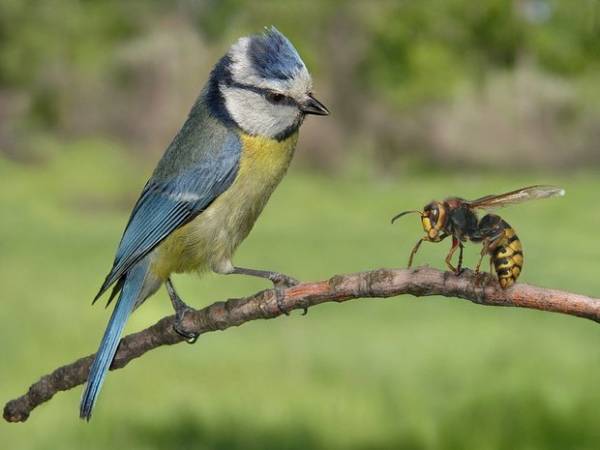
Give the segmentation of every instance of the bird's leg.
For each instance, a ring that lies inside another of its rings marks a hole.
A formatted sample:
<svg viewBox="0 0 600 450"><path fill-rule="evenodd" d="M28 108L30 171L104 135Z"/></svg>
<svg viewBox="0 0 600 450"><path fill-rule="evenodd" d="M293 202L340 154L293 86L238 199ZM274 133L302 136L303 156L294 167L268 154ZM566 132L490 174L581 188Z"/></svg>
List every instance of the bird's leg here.
<svg viewBox="0 0 600 450"><path fill-rule="evenodd" d="M239 274L251 276L258 277L270 280L276 288L288 288L299 284L299 281L291 277L281 273L272 271L261 270L238 267L234 267L230 274Z"/></svg>
<svg viewBox="0 0 600 450"><path fill-rule="evenodd" d="M199 336L199 333L187 331L182 325L185 314L193 311L179 296L175 290L175 289L170 278L168 278L166 282L166 286L171 302L176 314L175 323L173 327L178 334L185 338L187 342L191 344L195 343Z"/></svg>
<svg viewBox="0 0 600 450"><path fill-rule="evenodd" d="M280 296L280 289L288 288L299 284L299 281L294 278L278 272L253 269L238 267L234 267L230 274L239 274L263 278L270 280L275 287L276 293L277 306L282 313L289 315L289 311L284 308ZM308 308L306 305L303 309L303 315L307 315Z"/></svg>

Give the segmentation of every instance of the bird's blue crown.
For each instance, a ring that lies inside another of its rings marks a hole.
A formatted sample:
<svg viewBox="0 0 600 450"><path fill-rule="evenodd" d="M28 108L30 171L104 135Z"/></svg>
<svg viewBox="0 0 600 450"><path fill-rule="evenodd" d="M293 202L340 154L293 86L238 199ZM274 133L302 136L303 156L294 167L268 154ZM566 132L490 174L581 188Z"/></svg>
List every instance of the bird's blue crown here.
<svg viewBox="0 0 600 450"><path fill-rule="evenodd" d="M248 57L252 64L253 69L263 78L285 80L293 78L298 72L304 68L304 64L298 53L290 41L280 32L273 25L265 30L263 34L250 37L250 42L248 48Z"/></svg>
<svg viewBox="0 0 600 450"><path fill-rule="evenodd" d="M211 81L229 85L234 81L251 80L271 80L288 81L293 79L306 70L304 63L290 41L273 26L265 29L264 33L242 38L237 41L215 67L211 75Z"/></svg>

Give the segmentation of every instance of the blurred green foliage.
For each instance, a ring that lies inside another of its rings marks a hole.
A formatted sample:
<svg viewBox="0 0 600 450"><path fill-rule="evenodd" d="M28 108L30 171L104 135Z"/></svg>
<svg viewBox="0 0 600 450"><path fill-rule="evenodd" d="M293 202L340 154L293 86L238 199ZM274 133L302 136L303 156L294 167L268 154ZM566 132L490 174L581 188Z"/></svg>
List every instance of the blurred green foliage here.
<svg viewBox="0 0 600 450"><path fill-rule="evenodd" d="M521 103L548 112L531 123L520 116L503 134L525 136L523 140L502 143L523 156L520 165L558 167L598 164L593 123L600 119L600 91L595 81L600 75L600 1L583 0L574 8L572 0L487 0L475 3L464 0L385 1L363 2L332 0L326 2L225 0L133 1L129 2L62 0L43 2L4 0L0 3L0 101L5 100L0 115L13 118L0 129L0 151L25 160L32 146L27 137L42 132L65 137L110 135L121 137L128 147L147 150L148 142L156 142L153 154L163 149L182 117L174 112L189 108L211 66L229 44L241 35L258 32L264 25L275 24L291 37L316 77L315 88L323 93L335 114L321 131L333 137L325 142L315 141L306 158L311 165L330 170L343 164L342 152L359 153L368 146L378 149L369 155L369 162L385 169L394 161L404 162L416 155L430 164L490 165L486 158L464 150L449 138L446 129L462 130L461 123L472 120L456 110L465 107L466 92L474 92L483 110L490 101L486 90L498 89L498 78L511 73L517 86L520 72L534 73L536 86L555 86L529 98L530 89L519 90L510 84L500 84L501 97L522 98ZM481 118L469 128L482 129L490 138L473 142L493 155L504 150L493 146L498 127L493 124L514 113L503 105L491 103L488 110L475 113ZM182 95L189 99L183 107L150 102L159 91L169 98ZM559 142L564 122L576 131L570 137ZM169 133L154 131L154 121L169 124ZM195 44L185 49L181 45L194 40L184 35L187 29L195 33ZM141 118L135 106L141 111L156 112L156 117ZM129 111L108 100L119 99L133 110ZM460 141L469 140L468 131L462 131ZM171 76L173 65L184 75Z"/></svg>
<svg viewBox="0 0 600 450"><path fill-rule="evenodd" d="M600 55L600 3L595 1L580 2L575 9L570 0L531 0L508 2L504 0L489 0L475 3L462 0L430 0L415 2L389 2L384 14L379 9L370 28L375 37L371 42L365 64L365 85L380 86L397 93L399 85L407 94L398 98L399 103L408 98L413 100L410 105L421 102L428 97L449 95L452 84L471 78L476 79L496 70L513 69L524 58L535 60L542 70L566 76L578 76L587 71L598 72Z"/></svg>
<svg viewBox="0 0 600 450"><path fill-rule="evenodd" d="M487 68L512 68L522 56L534 57L543 69L566 75L577 75L586 70L598 70L600 59L600 3L594 0L582 1L577 8L568 0L495 0L474 3L463 0L439 0L384 2L346 2L341 0L324 2L279 1L249 2L245 0L205 1L182 0L174 2L141 2L60 0L43 3L15 0L3 0L0 5L0 82L5 85L30 85L45 66L57 63L69 63L79 67L96 69L106 63L112 50L122 42L152 26L162 15L179 11L185 14L203 36L218 41L247 32L255 32L270 23L279 23L300 47L316 47L314 37L322 35L334 16L344 14L352 16L359 28L371 36L362 69L365 84L370 87L394 89L398 86L422 82L421 78L435 77L451 68L459 78L478 75ZM440 88L433 78L433 93Z"/></svg>
<svg viewBox="0 0 600 450"><path fill-rule="evenodd" d="M0 82L5 86L30 86L35 83L47 68L57 64L70 64L82 70L96 70L106 64L116 44L139 31L138 19L126 2L113 2L62 0L41 3L32 1L4 0L0 4Z"/></svg>

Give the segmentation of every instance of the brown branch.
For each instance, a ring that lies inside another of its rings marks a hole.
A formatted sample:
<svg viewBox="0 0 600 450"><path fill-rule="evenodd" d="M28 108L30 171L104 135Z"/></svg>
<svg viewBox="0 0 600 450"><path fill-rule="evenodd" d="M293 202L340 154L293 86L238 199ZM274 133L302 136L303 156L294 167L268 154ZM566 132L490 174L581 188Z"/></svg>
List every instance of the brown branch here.
<svg viewBox="0 0 600 450"><path fill-rule="evenodd" d="M325 281L305 283L283 290L273 289L262 291L245 298L217 302L200 310L196 310L185 316L182 324L186 330L201 334L217 330L222 330L254 320L275 318L287 311L306 308L327 302L341 302L358 298L383 298L405 294L420 296L440 295L465 299L481 305L521 307L566 314L585 318L600 322L600 300L580 295L521 284L506 291L501 290L496 282L488 279L484 286L472 271L466 270L460 276L430 268L423 267L415 269L384 269L337 276ZM26 394L5 404L3 416L9 422L25 421L33 409L52 398L56 392L68 390L85 382L94 355L90 355L55 370L30 386ZM111 369L120 369L132 360L157 347L179 343L185 340L173 330L174 316L168 316L146 329L123 338Z"/></svg>

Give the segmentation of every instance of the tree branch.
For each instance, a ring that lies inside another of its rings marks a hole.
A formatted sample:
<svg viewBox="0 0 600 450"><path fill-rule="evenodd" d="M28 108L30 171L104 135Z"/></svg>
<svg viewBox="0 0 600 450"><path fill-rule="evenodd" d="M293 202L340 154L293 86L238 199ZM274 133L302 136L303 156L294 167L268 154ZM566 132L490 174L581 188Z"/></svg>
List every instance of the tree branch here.
<svg viewBox="0 0 600 450"><path fill-rule="evenodd" d="M294 309L303 309L327 302L340 302L360 298L383 298L405 294L410 294L417 297L436 295L462 298L481 305L522 307L577 316L600 322L600 300L580 295L521 284L503 292L495 280L478 278L472 271L466 270L459 276L426 267L413 269L382 269L344 275L337 275L326 281L303 283L287 289L271 289L262 291L248 297L217 302L200 310L195 310L184 316L182 324L185 330L200 334L241 325L252 320L274 318ZM89 355L55 370L30 386L26 394L8 402L5 406L3 416L9 422L25 422L33 409L52 398L57 392L71 389L85 382L94 356ZM143 331L128 335L122 339L111 370L122 368L132 360L157 347L179 343L185 339L173 330L175 316L167 316Z"/></svg>

